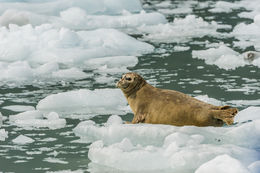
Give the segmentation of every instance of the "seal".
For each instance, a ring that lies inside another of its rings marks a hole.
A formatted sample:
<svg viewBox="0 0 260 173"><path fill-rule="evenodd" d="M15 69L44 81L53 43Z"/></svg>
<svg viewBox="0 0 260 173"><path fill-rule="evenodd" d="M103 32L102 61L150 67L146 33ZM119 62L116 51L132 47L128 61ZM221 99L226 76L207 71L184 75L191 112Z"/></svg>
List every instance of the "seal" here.
<svg viewBox="0 0 260 173"><path fill-rule="evenodd" d="M259 58L260 56L260 52L252 51L248 51L244 53L243 54L244 60L250 62L248 63L252 63L254 60Z"/></svg>
<svg viewBox="0 0 260 173"><path fill-rule="evenodd" d="M134 114L133 119L131 123L142 123L161 124L165 124L179 126L189 125L202 126L222 126L226 123L227 125L231 125L234 120L234 116L237 114L238 110L229 106L216 106L203 102L183 93L174 90L170 90L162 89L154 87L146 82L140 75L136 73L131 72L123 75L121 79L117 82L116 86L122 90Z"/></svg>

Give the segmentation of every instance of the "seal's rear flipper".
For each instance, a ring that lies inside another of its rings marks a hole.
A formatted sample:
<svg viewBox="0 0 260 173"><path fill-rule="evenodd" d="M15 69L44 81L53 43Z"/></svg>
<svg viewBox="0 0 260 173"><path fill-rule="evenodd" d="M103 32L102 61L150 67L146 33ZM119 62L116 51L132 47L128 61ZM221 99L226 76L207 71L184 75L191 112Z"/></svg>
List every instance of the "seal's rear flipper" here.
<svg viewBox="0 0 260 173"><path fill-rule="evenodd" d="M218 108L220 109L218 110L214 110L213 113L213 117L217 119L219 119L226 123L228 125L229 125L233 124L234 120L234 116L236 115L238 111L237 108L230 108L230 106L222 106Z"/></svg>

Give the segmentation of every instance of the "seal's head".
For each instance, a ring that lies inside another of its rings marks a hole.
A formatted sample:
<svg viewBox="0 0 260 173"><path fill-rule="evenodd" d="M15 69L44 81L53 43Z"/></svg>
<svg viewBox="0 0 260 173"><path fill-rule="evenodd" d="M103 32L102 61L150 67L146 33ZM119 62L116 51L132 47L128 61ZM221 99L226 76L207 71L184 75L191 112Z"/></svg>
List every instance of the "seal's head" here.
<svg viewBox="0 0 260 173"><path fill-rule="evenodd" d="M244 60L245 60L251 63L256 57L256 56L255 52L251 51L247 51L249 52L245 52L244 55Z"/></svg>
<svg viewBox="0 0 260 173"><path fill-rule="evenodd" d="M123 74L121 79L117 82L116 86L122 90L127 97L139 90L146 82L139 74L132 72L128 72L130 73Z"/></svg>

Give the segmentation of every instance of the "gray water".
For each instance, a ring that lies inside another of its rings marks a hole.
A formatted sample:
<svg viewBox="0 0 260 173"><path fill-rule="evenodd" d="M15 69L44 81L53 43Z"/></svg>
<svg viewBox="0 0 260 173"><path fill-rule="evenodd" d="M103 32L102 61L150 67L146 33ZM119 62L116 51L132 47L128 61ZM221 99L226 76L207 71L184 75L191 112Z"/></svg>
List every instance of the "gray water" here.
<svg viewBox="0 0 260 173"><path fill-rule="evenodd" d="M211 98L215 98L224 102L231 100L255 100L259 99L260 93L260 73L259 68L252 65L248 65L232 70L227 70L221 69L215 65L208 65L202 60L192 58L191 54L192 50L201 50L206 49L204 44L194 44L195 41L203 42L207 40L211 43L220 42L228 43L232 44L235 38L217 38L204 36L203 38L192 38L191 42L181 43L182 46L190 46L189 50L180 52L172 51L173 47L180 44L174 43L162 43L148 42L156 47L156 51L150 54L139 56L137 65L129 70L140 73L144 78L157 87L177 90L193 96L202 95L207 95ZM88 144L73 142L78 139L72 131L81 120L66 118L67 124L65 128L54 130L45 129L31 130L25 130L5 122L3 128L9 132L8 137L5 141L0 141L0 172L40 172L66 170L88 170L88 165L90 161L88 158ZM81 80L65 82L52 82L40 84L8 83L1 85L0 92L0 98L3 102L0 106L0 112L5 116L13 115L18 113L4 109L1 107L12 105L25 105L36 106L38 101L51 94L85 88L91 89L106 88L114 88L114 84L97 84L93 79L101 74L94 74L93 77ZM209 17L213 17L214 21L234 26L241 22L247 22L251 24L252 20L238 17L237 14L246 9L235 10L230 13L224 13L216 14L208 12L208 8L198 9L194 5L192 14L202 17L209 22ZM12 144L12 140L21 134L35 138L35 143L20 146ZM160 3L157 1L152 3L148 0L143 1L145 11L156 11L157 7L153 4ZM90 119L99 124L105 123L110 115L99 115ZM55 153L60 153L56 156L65 163L52 163L48 162L48 158L55 156ZM171 22L176 17L183 17L187 14L167 15L167 20ZM131 120L134 114L130 113L121 117L124 120ZM168 55L162 57L159 50L163 48ZM242 50L234 48L239 52L254 49L250 48ZM136 38L142 39L142 35L131 35ZM111 75L119 79L122 74L118 74ZM247 90L239 90L247 86L251 88ZM180 3L180 1L172 1L174 5ZM94 72L85 70L86 73L93 74ZM242 109L246 107L242 105L238 109ZM220 32L230 32L225 30Z"/></svg>

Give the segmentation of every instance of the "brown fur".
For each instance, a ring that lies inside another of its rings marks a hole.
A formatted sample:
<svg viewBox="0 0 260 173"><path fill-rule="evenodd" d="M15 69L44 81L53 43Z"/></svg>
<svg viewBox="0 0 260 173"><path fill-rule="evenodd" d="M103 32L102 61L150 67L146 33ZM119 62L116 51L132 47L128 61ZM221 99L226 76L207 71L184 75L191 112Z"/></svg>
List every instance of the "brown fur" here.
<svg viewBox="0 0 260 173"><path fill-rule="evenodd" d="M229 125L233 123L233 119L238 111L236 108L232 108L229 106L216 106L203 102L185 94L177 91L171 90L167 90L156 88L146 82L141 76L136 73L125 73L117 84L117 85L123 92L134 114L134 119L133 117L132 123L142 123L163 124L167 124L179 126L189 125L202 126L221 126L225 123Z"/></svg>

